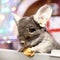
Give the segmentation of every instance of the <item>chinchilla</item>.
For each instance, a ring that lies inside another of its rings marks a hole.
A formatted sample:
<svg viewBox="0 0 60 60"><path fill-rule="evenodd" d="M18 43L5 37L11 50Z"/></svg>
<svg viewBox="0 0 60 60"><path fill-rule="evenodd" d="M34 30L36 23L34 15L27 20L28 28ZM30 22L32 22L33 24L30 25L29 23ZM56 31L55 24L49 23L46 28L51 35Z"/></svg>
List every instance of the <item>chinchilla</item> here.
<svg viewBox="0 0 60 60"><path fill-rule="evenodd" d="M20 17L13 13L13 15L17 23L17 29L18 33L17 31L18 35L19 43L21 46L20 51L22 51L26 48L30 47L32 51L43 53L47 53L52 51L51 50L55 49L59 49L60 47L60 45L56 42L52 36L47 30L45 26L50 17L51 17L52 13L52 8L48 5L42 5L44 6L40 7L34 15L27 17Z"/></svg>

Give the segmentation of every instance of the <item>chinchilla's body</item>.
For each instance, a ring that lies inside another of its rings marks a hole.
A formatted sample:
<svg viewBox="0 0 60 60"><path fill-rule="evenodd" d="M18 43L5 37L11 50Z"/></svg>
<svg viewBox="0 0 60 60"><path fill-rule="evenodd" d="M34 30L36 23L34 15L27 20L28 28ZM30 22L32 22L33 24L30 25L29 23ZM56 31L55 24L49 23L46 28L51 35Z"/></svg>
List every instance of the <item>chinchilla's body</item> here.
<svg viewBox="0 0 60 60"><path fill-rule="evenodd" d="M60 46L56 43L58 42L55 42L55 40L53 38L48 32L45 27L40 27L39 24L38 24L34 21L33 17L27 17L23 18L19 21L18 26L18 33L19 33L18 37L20 44L21 46L22 44L22 49L26 48L27 47L31 47L33 51L34 50L36 52L49 52L53 49L60 48L57 46Z"/></svg>
<svg viewBox="0 0 60 60"><path fill-rule="evenodd" d="M32 50L36 52L44 53L51 52L51 50L56 49L60 49L60 46L48 32L45 27L45 25L47 21L50 17L52 12L51 13L51 9L50 6L46 5L45 5L41 7L35 15L28 17L24 17L19 20L18 23L17 27L18 31L18 37L20 45L22 46L21 51L22 51L26 48L30 47L31 49ZM44 11L44 9L45 9L45 10ZM48 12L48 13L47 14L47 12Z"/></svg>

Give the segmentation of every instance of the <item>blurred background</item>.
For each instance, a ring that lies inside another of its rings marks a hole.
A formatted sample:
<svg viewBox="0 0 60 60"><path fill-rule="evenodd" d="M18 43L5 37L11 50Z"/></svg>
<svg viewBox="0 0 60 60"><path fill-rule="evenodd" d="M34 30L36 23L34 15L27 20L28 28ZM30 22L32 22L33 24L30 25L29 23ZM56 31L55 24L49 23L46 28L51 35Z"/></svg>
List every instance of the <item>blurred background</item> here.
<svg viewBox="0 0 60 60"><path fill-rule="evenodd" d="M16 31L14 31L15 29L14 24L15 26L14 16L13 18L12 12L18 15L19 16L30 16L34 14L35 14L35 13L38 9L39 8L43 5L46 4L48 4L52 7L53 11L52 15L50 19L47 23L46 25L47 29L48 30L51 35L52 33L52 35L56 41L60 44L60 0L0 0L0 48L8 49L12 49L17 50L18 48L18 41L16 33L15 35Z"/></svg>

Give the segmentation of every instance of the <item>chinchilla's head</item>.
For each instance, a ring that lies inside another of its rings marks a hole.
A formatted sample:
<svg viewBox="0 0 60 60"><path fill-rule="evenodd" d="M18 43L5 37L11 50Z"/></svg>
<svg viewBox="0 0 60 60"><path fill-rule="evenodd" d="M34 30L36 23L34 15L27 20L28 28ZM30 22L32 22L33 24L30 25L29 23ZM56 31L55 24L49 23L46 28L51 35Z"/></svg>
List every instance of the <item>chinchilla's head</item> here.
<svg viewBox="0 0 60 60"><path fill-rule="evenodd" d="M52 13L52 10L50 6L49 5L45 5L41 7L40 7L36 13L36 14L33 15L29 17L21 17L21 18L14 14L13 14L17 22L18 36L19 41L20 45L22 45L23 48L27 47L31 47L38 43L39 42L39 38L38 37L44 33L44 28L46 23L49 19Z"/></svg>

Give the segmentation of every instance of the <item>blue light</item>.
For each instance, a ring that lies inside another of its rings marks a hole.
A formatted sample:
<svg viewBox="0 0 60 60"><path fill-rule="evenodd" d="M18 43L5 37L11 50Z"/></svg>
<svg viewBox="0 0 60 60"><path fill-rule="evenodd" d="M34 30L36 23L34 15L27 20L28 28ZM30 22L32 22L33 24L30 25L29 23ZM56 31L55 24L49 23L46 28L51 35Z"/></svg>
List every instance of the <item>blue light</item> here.
<svg viewBox="0 0 60 60"><path fill-rule="evenodd" d="M10 0L1 0L1 3L4 4L8 2Z"/></svg>
<svg viewBox="0 0 60 60"><path fill-rule="evenodd" d="M1 11L3 13L9 13L10 12L10 8L6 7L7 8L2 8Z"/></svg>
<svg viewBox="0 0 60 60"><path fill-rule="evenodd" d="M0 34L6 34L8 31L5 29L0 29Z"/></svg>
<svg viewBox="0 0 60 60"><path fill-rule="evenodd" d="M4 32L1 28L0 30L0 34L2 34Z"/></svg>
<svg viewBox="0 0 60 60"><path fill-rule="evenodd" d="M15 21L14 23L14 19L11 13L12 12L11 9L13 6L16 7L17 7L17 6L19 2L16 0L17 1L13 0L1 0L1 8L0 12L5 16L6 16L6 17L3 22L1 26L0 27L0 35L4 36L12 34L10 35L13 35L12 32L13 34L12 30L13 32L13 28ZM19 0L19 1L20 1L21 0Z"/></svg>

